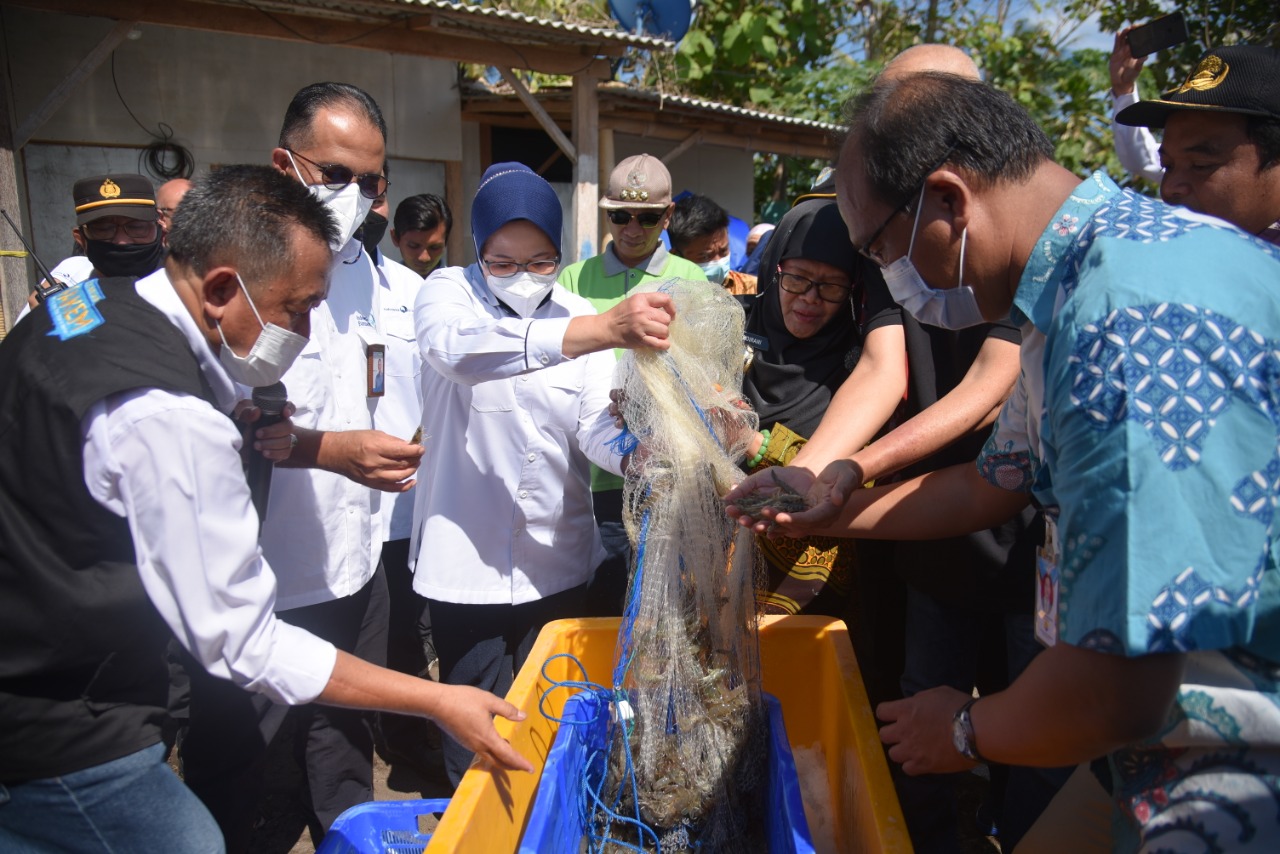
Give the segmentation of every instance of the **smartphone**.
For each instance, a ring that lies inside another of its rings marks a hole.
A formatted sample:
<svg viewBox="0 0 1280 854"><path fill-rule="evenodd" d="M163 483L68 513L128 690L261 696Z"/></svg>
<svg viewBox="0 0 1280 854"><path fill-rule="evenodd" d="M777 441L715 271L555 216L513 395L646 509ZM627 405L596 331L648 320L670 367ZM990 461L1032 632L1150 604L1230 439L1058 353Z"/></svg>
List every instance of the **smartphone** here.
<svg viewBox="0 0 1280 854"><path fill-rule="evenodd" d="M1133 28L1128 32L1127 39L1132 55L1136 58L1144 57L1156 52L1188 41L1190 37L1185 18L1181 12L1174 12Z"/></svg>

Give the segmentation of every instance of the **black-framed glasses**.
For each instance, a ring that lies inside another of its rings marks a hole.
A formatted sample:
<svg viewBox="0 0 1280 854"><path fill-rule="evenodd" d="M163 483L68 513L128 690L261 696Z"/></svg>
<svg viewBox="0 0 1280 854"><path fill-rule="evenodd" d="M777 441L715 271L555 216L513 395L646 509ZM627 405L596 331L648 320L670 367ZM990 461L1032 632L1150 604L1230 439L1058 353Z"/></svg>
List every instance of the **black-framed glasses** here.
<svg viewBox="0 0 1280 854"><path fill-rule="evenodd" d="M626 227L634 217L643 229L651 229L659 225L665 215L665 211L652 211L637 213L619 209L608 210L608 218L615 226Z"/></svg>
<svg viewBox="0 0 1280 854"><path fill-rule="evenodd" d="M560 264L560 259L558 258L534 260L523 264L511 261L491 261L484 258L483 263L490 274L498 278L508 278L523 270L536 275L550 275L556 272Z"/></svg>
<svg viewBox="0 0 1280 854"><path fill-rule="evenodd" d="M88 239L96 241L107 241L114 240L119 230L123 230L125 234L129 238L148 241L155 238L157 226L155 221L128 219L121 223L104 218L91 221L80 227Z"/></svg>
<svg viewBox="0 0 1280 854"><path fill-rule="evenodd" d="M320 173L322 185L331 190L339 190L354 182L364 197L375 200L386 192L389 182L383 175L376 173L355 174L353 170L343 164L322 164L310 159L291 149L286 149L290 154L303 160L317 169Z"/></svg>
<svg viewBox="0 0 1280 854"><path fill-rule="evenodd" d="M779 277L779 284L781 288L789 293L800 296L806 294L812 289L816 289L817 296L825 302L838 303L847 300L851 291L850 286L838 283L817 281L804 276L783 271L779 265L777 270Z"/></svg>
<svg viewBox="0 0 1280 854"><path fill-rule="evenodd" d="M944 165L956 148L956 144L952 143L942 157L932 166L927 169L918 183L917 189L900 205L891 212L882 223L862 245L855 249L858 253L878 266L882 267L887 266L883 258L871 249L889 225L898 215L903 213L910 214L913 202L920 196L929 175Z"/></svg>

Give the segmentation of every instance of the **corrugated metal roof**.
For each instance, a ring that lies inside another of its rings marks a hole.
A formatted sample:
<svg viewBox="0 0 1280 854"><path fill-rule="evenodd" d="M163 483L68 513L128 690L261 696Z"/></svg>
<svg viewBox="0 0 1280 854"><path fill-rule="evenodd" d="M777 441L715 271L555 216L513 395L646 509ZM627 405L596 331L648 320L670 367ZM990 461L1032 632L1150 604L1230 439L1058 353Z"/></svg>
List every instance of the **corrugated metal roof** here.
<svg viewBox="0 0 1280 854"><path fill-rule="evenodd" d="M426 7L446 11L456 11L486 19L509 21L620 42L629 46L670 50L676 47L675 43L665 39L631 33L619 28L599 27L538 18L507 10L453 2L446 0L393 0L399 3Z"/></svg>
<svg viewBox="0 0 1280 854"><path fill-rule="evenodd" d="M413 7L462 28L473 27L492 35L495 30L532 36L539 35L551 42L565 42L586 46L603 41L620 46L673 51L677 44L668 40L628 32L619 28L575 23L540 18L504 9L443 0L260 0L254 5L284 10L291 6L345 13L386 17L407 7Z"/></svg>
<svg viewBox="0 0 1280 854"><path fill-rule="evenodd" d="M601 88L600 92L636 100L642 100L666 105L670 104L761 121L825 131L838 131L842 129L840 125L832 123L787 116L689 96L664 94L655 91L624 86L607 86Z"/></svg>

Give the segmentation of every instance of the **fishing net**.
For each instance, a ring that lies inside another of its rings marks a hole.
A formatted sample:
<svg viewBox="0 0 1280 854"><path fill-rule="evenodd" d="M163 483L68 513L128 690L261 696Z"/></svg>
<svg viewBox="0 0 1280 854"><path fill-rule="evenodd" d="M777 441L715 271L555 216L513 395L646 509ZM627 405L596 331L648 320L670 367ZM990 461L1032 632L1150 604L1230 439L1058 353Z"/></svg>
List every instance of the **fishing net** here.
<svg viewBox="0 0 1280 854"><path fill-rule="evenodd" d="M616 710L594 811L588 809L587 850L735 851L763 850L763 798L767 758L767 719L760 693L758 640L753 591L762 569L752 534L726 518L721 497L742 477L738 467L745 454L757 418L741 406L743 310L719 285L668 279L638 290L659 290L674 297L676 317L670 328L669 351L629 350L616 367L615 384L624 391L620 407L628 428L621 444L636 449L624 486L624 519L634 547L632 574L616 651L612 687Z"/></svg>

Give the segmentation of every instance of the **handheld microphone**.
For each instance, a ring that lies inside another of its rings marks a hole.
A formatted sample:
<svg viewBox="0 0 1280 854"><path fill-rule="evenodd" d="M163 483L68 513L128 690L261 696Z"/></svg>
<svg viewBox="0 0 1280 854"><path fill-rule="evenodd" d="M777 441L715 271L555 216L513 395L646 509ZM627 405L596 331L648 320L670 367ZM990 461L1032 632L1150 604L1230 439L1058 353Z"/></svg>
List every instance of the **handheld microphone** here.
<svg viewBox="0 0 1280 854"><path fill-rule="evenodd" d="M282 381L271 385L255 388L252 395L252 403L262 413L257 421L247 426L246 442L249 446L245 473L254 506L261 524L265 517L267 510L271 480L274 464L252 447L253 435L257 429L278 423L283 420L283 410L287 400L287 391Z"/></svg>

